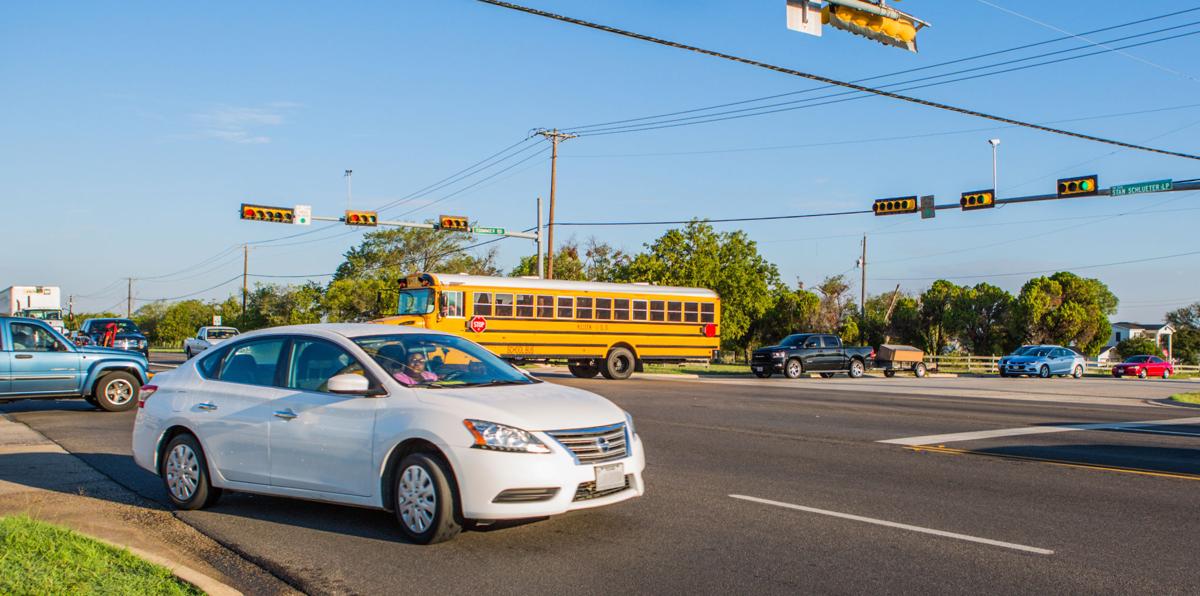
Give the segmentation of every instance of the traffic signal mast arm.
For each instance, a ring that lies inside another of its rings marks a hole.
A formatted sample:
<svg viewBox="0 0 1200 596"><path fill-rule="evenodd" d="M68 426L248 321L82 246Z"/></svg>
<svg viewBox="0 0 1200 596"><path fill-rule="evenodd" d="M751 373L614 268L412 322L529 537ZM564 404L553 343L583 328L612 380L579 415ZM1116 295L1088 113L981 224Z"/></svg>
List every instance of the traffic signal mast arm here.
<svg viewBox="0 0 1200 596"><path fill-rule="evenodd" d="M375 225L380 226L403 227L413 228L434 229L440 229L439 224L420 222L412 222L389 220L379 220ZM537 240L537 234L530 232L517 232L505 231L504 233L496 235L520 238L533 240ZM311 220L316 221L345 223L344 217L317 216L313 216Z"/></svg>
<svg viewBox="0 0 1200 596"><path fill-rule="evenodd" d="M1111 189L1099 189L1095 194L1091 195L1060 196L1057 192L1055 193L1007 198L998 198L993 201L995 205L999 205L1070 199L1100 196L1111 196ZM1200 180L1181 182L1177 181L1172 184L1170 189L1157 191L1156 192L1200 191ZM934 205L934 209L939 210L950 209L961 210L962 206L960 202Z"/></svg>

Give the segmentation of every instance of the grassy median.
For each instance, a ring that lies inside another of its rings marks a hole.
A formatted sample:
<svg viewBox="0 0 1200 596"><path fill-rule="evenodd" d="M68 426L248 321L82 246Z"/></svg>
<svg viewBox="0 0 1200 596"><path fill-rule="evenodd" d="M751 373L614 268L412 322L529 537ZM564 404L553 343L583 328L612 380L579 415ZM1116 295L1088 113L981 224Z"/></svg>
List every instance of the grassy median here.
<svg viewBox="0 0 1200 596"><path fill-rule="evenodd" d="M171 594L204 594L200 590L175 578L169 570L142 560L126 550L115 548L67 529L35 520L25 516L0 517L0 594Z"/></svg>
<svg viewBox="0 0 1200 596"><path fill-rule="evenodd" d="M1173 395L1170 399L1183 403L1200 404L1200 392L1189 392L1187 393L1181 393Z"/></svg>
<svg viewBox="0 0 1200 596"><path fill-rule="evenodd" d="M750 375L750 368L748 364L711 364L707 366L700 364L671 365L647 364L644 368L644 373L663 374L686 374L709 375Z"/></svg>

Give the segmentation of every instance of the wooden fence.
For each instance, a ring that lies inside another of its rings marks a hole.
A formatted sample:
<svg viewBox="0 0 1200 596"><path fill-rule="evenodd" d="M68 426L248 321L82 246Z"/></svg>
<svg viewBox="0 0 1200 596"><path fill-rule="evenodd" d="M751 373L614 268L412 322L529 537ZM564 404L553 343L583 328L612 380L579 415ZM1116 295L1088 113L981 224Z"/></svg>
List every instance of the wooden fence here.
<svg viewBox="0 0 1200 596"><path fill-rule="evenodd" d="M925 360L929 368L943 370L998 374L998 368L997 364L1000 358L995 356L927 356ZM1107 373L1115 362L1102 364L1090 359L1086 364L1088 372L1098 372ZM1200 366L1176 364L1175 373L1200 373Z"/></svg>

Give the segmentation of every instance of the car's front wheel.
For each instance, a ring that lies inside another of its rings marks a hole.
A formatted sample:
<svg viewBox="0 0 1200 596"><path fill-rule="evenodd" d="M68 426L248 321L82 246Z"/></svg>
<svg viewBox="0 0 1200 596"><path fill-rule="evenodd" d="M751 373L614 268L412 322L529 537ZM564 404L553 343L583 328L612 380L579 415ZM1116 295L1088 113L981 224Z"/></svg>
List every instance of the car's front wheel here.
<svg viewBox="0 0 1200 596"><path fill-rule="evenodd" d="M212 486L203 450L194 435L183 433L172 438L165 451L160 466L160 474L172 503L177 509L190 510L201 509L215 504L221 495L221 489Z"/></svg>
<svg viewBox="0 0 1200 596"><path fill-rule="evenodd" d="M458 496L447 467L438 457L423 453L415 453L407 456L402 460L395 478L394 511L402 531L410 541L420 544L431 544L446 541L460 533L463 523L457 502Z"/></svg>
<svg viewBox="0 0 1200 596"><path fill-rule="evenodd" d="M1084 372L1082 365L1076 365L1074 369L1072 374L1073 378L1078 379L1083 376Z"/></svg>
<svg viewBox="0 0 1200 596"><path fill-rule="evenodd" d="M1039 370L1039 377L1044 378L1050 378L1051 375L1049 367L1043 364Z"/></svg>
<svg viewBox="0 0 1200 596"><path fill-rule="evenodd" d="M129 373L117 371L105 374L96 385L93 395L99 407L110 412L128 411L137 405L137 395L140 389L140 383L138 379Z"/></svg>
<svg viewBox="0 0 1200 596"><path fill-rule="evenodd" d="M803 373L803 366L801 362L797 357L786 361L784 368L784 373L787 378L793 379L797 379L801 377Z"/></svg>
<svg viewBox="0 0 1200 596"><path fill-rule="evenodd" d="M1164 369L1163 373L1161 378L1165 380L1165 379L1169 379L1170 375L1171 374L1169 370Z"/></svg>
<svg viewBox="0 0 1200 596"><path fill-rule="evenodd" d="M756 377L761 378L768 378L772 375L772 371L766 369L762 370L755 370L753 371Z"/></svg>

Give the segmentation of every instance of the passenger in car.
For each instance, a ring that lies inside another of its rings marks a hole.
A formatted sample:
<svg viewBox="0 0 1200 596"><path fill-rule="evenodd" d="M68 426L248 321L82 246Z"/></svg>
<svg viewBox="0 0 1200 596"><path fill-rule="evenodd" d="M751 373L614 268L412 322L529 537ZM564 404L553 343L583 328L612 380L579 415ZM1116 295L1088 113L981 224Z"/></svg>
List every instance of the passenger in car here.
<svg viewBox="0 0 1200 596"><path fill-rule="evenodd" d="M393 372L393 377L398 381L407 386L410 386L437 381L438 377L436 374L425 369L425 358L423 354L415 352L409 355L406 365L402 371L397 371Z"/></svg>

